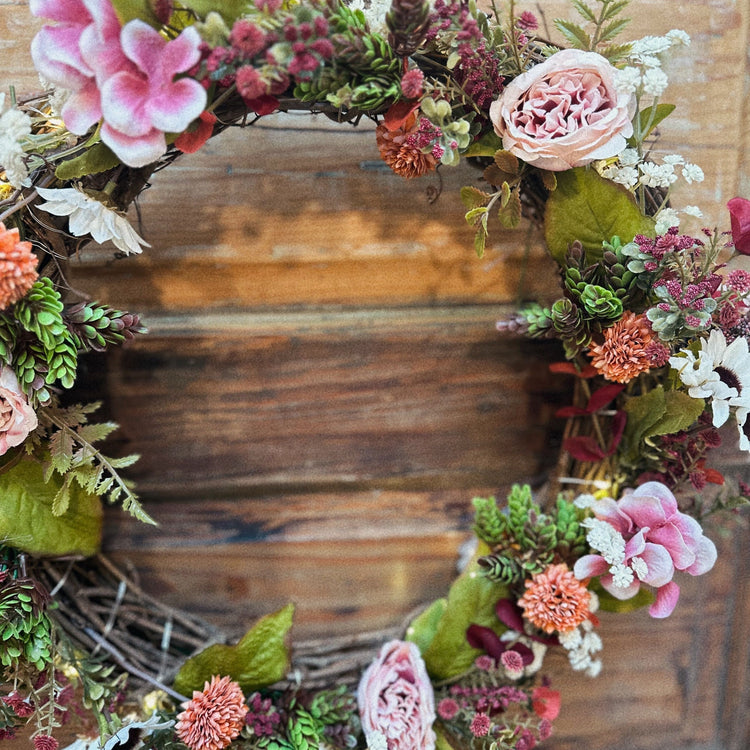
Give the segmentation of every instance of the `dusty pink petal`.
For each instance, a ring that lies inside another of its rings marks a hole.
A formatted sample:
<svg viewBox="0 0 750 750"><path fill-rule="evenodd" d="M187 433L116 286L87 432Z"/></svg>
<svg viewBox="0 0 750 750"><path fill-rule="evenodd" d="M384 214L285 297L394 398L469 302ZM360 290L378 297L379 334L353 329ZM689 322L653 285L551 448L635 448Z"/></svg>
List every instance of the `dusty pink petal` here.
<svg viewBox="0 0 750 750"><path fill-rule="evenodd" d="M154 29L143 21L136 19L124 25L121 35L122 46L125 54L132 61L150 78L162 79L162 59L163 51L167 44L166 40ZM161 86L162 80L157 82Z"/></svg>
<svg viewBox="0 0 750 750"><path fill-rule="evenodd" d="M113 12L107 13L100 10L97 16L97 22L89 25L81 34L80 45L82 55L94 72L99 86L111 76L118 72L128 70L135 71L135 67L124 55L120 42L120 27L119 22Z"/></svg>
<svg viewBox="0 0 750 750"><path fill-rule="evenodd" d="M180 35L166 45L161 62L163 68L174 73L182 73L189 70L199 62L201 54L200 50L201 38L195 27L191 26L182 31Z"/></svg>
<svg viewBox="0 0 750 750"><path fill-rule="evenodd" d="M637 556L646 563L647 569L647 575L642 579L644 583L658 588L668 583L672 580L675 569L671 557L666 549L656 544L646 543L644 550Z"/></svg>
<svg viewBox="0 0 750 750"><path fill-rule="evenodd" d="M609 569L609 565L601 555L590 554L581 557L575 562L573 570L575 577L580 580L600 576L606 573Z"/></svg>
<svg viewBox="0 0 750 750"><path fill-rule="evenodd" d="M628 559L641 554L645 548L646 545L645 532L647 530L641 529L629 540L626 542L625 549L625 558Z"/></svg>
<svg viewBox="0 0 750 750"><path fill-rule="evenodd" d="M31 44L31 53L35 68L45 79L57 85L74 91L81 87L93 75L93 71L88 67L81 56L79 45L82 28L69 26L50 27L45 25L34 37Z"/></svg>
<svg viewBox="0 0 750 750"><path fill-rule="evenodd" d="M637 497L634 492L624 496L619 502L619 507L621 511L631 518L635 526L641 528L647 527L654 528L666 523L669 517L666 513L659 498L648 496Z"/></svg>
<svg viewBox="0 0 750 750"><path fill-rule="evenodd" d="M706 537L702 537L696 551L696 561L684 570L691 575L700 575L712 569L717 559L717 550L714 543Z"/></svg>
<svg viewBox="0 0 750 750"><path fill-rule="evenodd" d="M636 497L654 497L660 500L666 516L668 517L679 511L677 502L673 494L666 485L656 481L646 482L635 489L631 494Z"/></svg>
<svg viewBox="0 0 750 750"><path fill-rule="evenodd" d="M187 128L192 121L199 117L206 104L206 90L194 79L183 78L170 86L168 91L158 92L149 99L146 106L146 110L153 125L166 132L180 132Z"/></svg>
<svg viewBox="0 0 750 750"><path fill-rule="evenodd" d="M693 546L689 546L679 530L675 525L670 523L660 528L648 531L648 541L658 544L666 548L670 555L676 568L682 570L692 565L695 561L695 551Z"/></svg>
<svg viewBox="0 0 750 750"><path fill-rule="evenodd" d="M84 4L81 0L29 0L29 8L32 14L37 17L41 17L63 23L86 23L88 15Z"/></svg>
<svg viewBox="0 0 750 750"><path fill-rule="evenodd" d="M623 588L614 585L612 575L609 574L601 576L600 581L604 589L610 593L611 595L620 600L626 600L631 598L637 594L640 589L640 582L636 577L634 580L629 586Z"/></svg>
<svg viewBox="0 0 750 750"><path fill-rule="evenodd" d="M633 531L633 525L631 519L620 511L619 507L617 502L611 498L604 498L594 503L592 509L595 515L598 519L606 521L616 529L621 534L627 534Z"/></svg>
<svg viewBox="0 0 750 750"><path fill-rule="evenodd" d="M110 127L126 136L133 138L147 134L153 127L146 111L145 106L149 92L148 81L140 74L123 71L110 77L101 88L102 111L105 121Z"/></svg>
<svg viewBox="0 0 750 750"><path fill-rule="evenodd" d="M679 598L680 590L678 585L674 582L670 582L658 589L656 593L656 600L649 608L649 614L655 618L663 618L667 617L671 614L675 607Z"/></svg>
<svg viewBox="0 0 750 750"><path fill-rule="evenodd" d="M166 152L166 140L163 132L158 130L154 129L143 135L133 138L119 132L104 122L102 126L101 134L102 140L118 157L122 161L132 167L142 167L157 160Z"/></svg>
<svg viewBox="0 0 750 750"><path fill-rule="evenodd" d="M79 135L85 134L91 126L98 122L101 117L100 95L94 81L90 79L88 83L68 99L63 106L61 113L67 128L73 133Z"/></svg>

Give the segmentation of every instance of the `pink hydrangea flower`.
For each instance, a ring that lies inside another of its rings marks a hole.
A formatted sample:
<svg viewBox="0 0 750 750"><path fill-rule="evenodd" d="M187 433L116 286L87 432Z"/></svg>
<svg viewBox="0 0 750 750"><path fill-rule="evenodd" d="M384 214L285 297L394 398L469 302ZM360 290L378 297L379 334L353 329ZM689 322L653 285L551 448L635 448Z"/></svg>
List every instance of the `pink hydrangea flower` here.
<svg viewBox="0 0 750 750"><path fill-rule="evenodd" d="M432 726L435 719L434 696L433 689L417 646L413 643L395 640L384 644L378 656L363 674L358 689L358 701L363 730L367 739L379 732L386 737L388 750L434 750L436 739Z"/></svg>
<svg viewBox="0 0 750 750"><path fill-rule="evenodd" d="M574 573L580 580L599 576L603 587L618 599L629 599L637 593L642 582L656 588L656 599L649 609L651 616L659 618L667 617L673 611L679 597L679 587L672 579L676 569L694 575L699 575L711 569L716 561L717 553L714 543L704 535L700 524L693 518L679 511L675 497L666 486L658 482L648 482L627 493L618 501L608 498L596 502L593 507L596 520L591 523L588 536L589 544L602 553L586 555L575 562Z"/></svg>
<svg viewBox="0 0 750 750"><path fill-rule="evenodd" d="M193 67L200 58L200 36L193 27L187 27L175 40L167 41L154 29L136 18L122 28L110 0L30 0L31 13L55 21L56 25L45 25L34 38L31 49L35 67L45 79L72 92L61 113L66 126L71 132L81 135L103 118L101 138L124 163L137 168L157 160L166 150L165 132L182 132L205 109L206 93L202 86L192 78L174 78Z"/></svg>

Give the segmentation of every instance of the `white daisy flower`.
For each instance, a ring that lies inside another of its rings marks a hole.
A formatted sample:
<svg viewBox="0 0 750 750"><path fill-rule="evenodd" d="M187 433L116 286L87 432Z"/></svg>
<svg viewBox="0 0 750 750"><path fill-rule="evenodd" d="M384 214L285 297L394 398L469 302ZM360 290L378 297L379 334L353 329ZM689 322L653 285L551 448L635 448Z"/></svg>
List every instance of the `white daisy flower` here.
<svg viewBox="0 0 750 750"><path fill-rule="evenodd" d="M750 408L738 408L736 412L736 418L739 434L739 449L750 452L750 425L747 420L748 414L750 414Z"/></svg>
<svg viewBox="0 0 750 750"><path fill-rule="evenodd" d="M707 339L701 339L701 349L696 355L689 350L682 350L679 356L670 357L669 362L672 368L678 370L681 381L688 387L688 394L693 398L711 399L714 426L719 427L725 423L729 416L730 407L741 409L750 408L750 356L747 340L741 336L728 345L722 331L714 328Z"/></svg>
<svg viewBox="0 0 750 750"><path fill-rule="evenodd" d="M80 237L90 234L93 239L100 244L110 240L121 252L128 254L141 252L141 246L151 247L137 233L130 224L127 218L76 188L54 189L37 188L37 192L46 202L38 205L38 208L54 215L70 217L68 228L71 234Z"/></svg>

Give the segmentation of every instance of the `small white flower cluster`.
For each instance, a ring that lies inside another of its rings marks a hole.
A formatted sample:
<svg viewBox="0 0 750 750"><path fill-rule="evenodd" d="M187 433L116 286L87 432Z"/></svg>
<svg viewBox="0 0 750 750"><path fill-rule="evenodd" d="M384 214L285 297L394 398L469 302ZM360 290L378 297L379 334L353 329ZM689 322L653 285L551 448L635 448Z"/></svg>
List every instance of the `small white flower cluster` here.
<svg viewBox="0 0 750 750"><path fill-rule="evenodd" d="M5 172L5 177L12 187L17 188L29 185L27 168L24 159L24 150L21 144L22 140L31 133L31 120L28 115L15 108L11 107L0 116L0 164ZM1 94L0 99L0 111L4 107L5 94Z"/></svg>
<svg viewBox="0 0 750 750"><path fill-rule="evenodd" d="M367 737L367 744L368 750L387 750L388 746L387 739L383 733L377 731L370 733Z"/></svg>
<svg viewBox="0 0 750 750"><path fill-rule="evenodd" d="M602 176L632 191L641 186L670 190L673 184L681 177L688 185L704 181L703 171L697 164L686 162L680 154L669 154L663 157L661 165L651 161L643 160L635 148L627 148L619 155L616 163L604 166L600 171ZM662 208L656 216L656 230L660 235L673 226L680 226L680 213L699 218L703 215L697 206L687 205L679 211L673 208Z"/></svg>
<svg viewBox="0 0 750 750"><path fill-rule="evenodd" d="M603 646L601 638L594 630L594 626L591 621L587 619L576 628L558 634L558 640L568 653L569 663L574 671L585 671L588 676L595 677L599 675L602 667L601 659L593 659L592 655L601 651ZM590 598L589 610L594 613L598 608L598 599L593 592L589 592Z"/></svg>
<svg viewBox="0 0 750 750"><path fill-rule="evenodd" d="M632 43L627 65L617 72L615 84L618 90L623 93L634 93L640 96L645 95L657 98L661 96L667 88L668 78L662 67L662 56L675 46L688 46L691 38L682 30L671 30L663 37L649 36L643 38Z"/></svg>
<svg viewBox="0 0 750 750"><path fill-rule="evenodd" d="M642 558L633 557L626 561L625 547L626 543L622 535L610 524L606 521L594 518L587 518L581 524L588 529L587 540L591 548L598 551L605 561L610 565L609 572L612 576L614 587L625 589L632 585L636 577L642 581L648 574L648 568L646 563Z"/></svg>

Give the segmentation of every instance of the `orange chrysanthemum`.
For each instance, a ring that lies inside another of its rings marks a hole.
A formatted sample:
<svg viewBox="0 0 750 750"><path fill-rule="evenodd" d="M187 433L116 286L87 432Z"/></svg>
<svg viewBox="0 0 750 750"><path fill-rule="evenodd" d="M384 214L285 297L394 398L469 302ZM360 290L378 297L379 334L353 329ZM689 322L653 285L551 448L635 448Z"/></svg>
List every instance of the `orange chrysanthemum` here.
<svg viewBox="0 0 750 750"><path fill-rule="evenodd" d="M435 169L436 160L431 153L423 153L409 137L417 132L418 126L417 114L413 111L400 127L394 130L389 130L382 122L376 129L376 142L383 161L398 175L406 178L419 177Z"/></svg>
<svg viewBox="0 0 750 750"><path fill-rule="evenodd" d="M524 616L534 625L546 633L571 631L589 617L589 594L586 588L564 564L555 564L547 567L544 571L525 583L526 591L517 603L524 611Z"/></svg>
<svg viewBox="0 0 750 750"><path fill-rule="evenodd" d="M591 347L590 352L593 366L608 380L620 383L626 383L640 374L649 370L653 363L652 351L653 333L647 317L627 311L619 321L604 331L604 340L602 344Z"/></svg>
<svg viewBox="0 0 750 750"><path fill-rule="evenodd" d="M184 710L177 716L176 735L192 750L221 750L229 745L239 734L245 723L245 718L249 709L245 704L241 687L228 676L223 677L213 676L210 683L206 682L202 691L194 691L192 699L182 704Z"/></svg>
<svg viewBox="0 0 750 750"><path fill-rule="evenodd" d="M4 224L0 221L0 311L21 299L27 293L38 277L36 269L38 258L31 252L32 244L27 241L20 241L18 228L6 229Z"/></svg>

